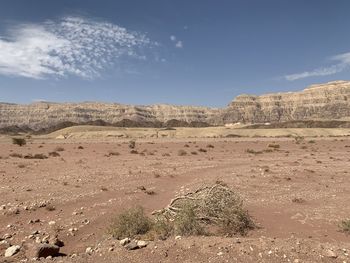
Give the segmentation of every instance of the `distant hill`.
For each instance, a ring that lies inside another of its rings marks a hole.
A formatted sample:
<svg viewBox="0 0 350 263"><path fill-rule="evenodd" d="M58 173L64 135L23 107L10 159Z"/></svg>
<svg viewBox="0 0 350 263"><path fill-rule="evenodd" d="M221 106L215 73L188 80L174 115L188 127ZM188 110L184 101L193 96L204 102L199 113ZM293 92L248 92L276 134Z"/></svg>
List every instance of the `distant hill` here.
<svg viewBox="0 0 350 263"><path fill-rule="evenodd" d="M313 85L299 92L274 93L259 96L251 95L241 95L236 97L227 107L219 109L215 108L188 106L162 105L137 106L112 103L85 102L81 103L58 103L40 102L27 105L0 103L0 132L5 133L32 132L36 133L40 132L44 133L70 126L83 124L122 127L193 127L214 126L240 122L246 124L283 123L293 121L306 121L315 120L319 121L340 120L350 120L350 81L335 81L329 83ZM320 122L312 125L328 125Z"/></svg>

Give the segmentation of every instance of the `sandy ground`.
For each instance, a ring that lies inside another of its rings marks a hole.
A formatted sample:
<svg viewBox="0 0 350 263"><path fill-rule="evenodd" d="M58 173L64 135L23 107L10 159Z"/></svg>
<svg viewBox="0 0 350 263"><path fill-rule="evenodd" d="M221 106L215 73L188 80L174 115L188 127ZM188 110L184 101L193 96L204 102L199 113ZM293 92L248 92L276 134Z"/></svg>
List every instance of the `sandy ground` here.
<svg viewBox="0 0 350 263"><path fill-rule="evenodd" d="M306 139L299 144L292 138L281 138L173 139L169 138L136 140L136 149L140 154L131 154L128 145L128 140L111 137L106 140L90 140L76 139L57 140L38 137L22 147L14 145L5 137L0 140L0 240L5 239L9 244L22 246L18 254L10 258L4 258L5 244L0 245L0 262L25 262L27 247L48 235L57 235L66 244L61 250L66 256L41 261L49 262L254 262L350 262L350 237L339 231L340 220L350 218L350 170L350 137ZM141 204L148 213L166 206L171 198L180 193L190 191L206 184L211 184L219 179L225 182L240 194L259 228L250 232L247 237L183 237L179 240L172 237L165 241L153 241L145 248L134 251L127 251L108 235L107 230L112 218L126 208ZM9 156L43 153L48 156L49 152L55 151L58 146L63 148L59 156L46 159L27 159ZM154 191L156 195L148 195L138 189L139 185ZM264 152L271 143L281 146L270 152ZM177 154L181 148L189 154L181 157ZM92 247L93 253L86 253L86 247ZM254 154L248 153L248 149L263 153ZM117 152L121 155L107 156L111 152ZM200 152L200 147L208 152ZM215 146L209 149L208 144Z"/></svg>
<svg viewBox="0 0 350 263"><path fill-rule="evenodd" d="M309 137L319 137L342 136L350 136L350 129L344 128L296 128L274 129L248 129L233 127L224 127L190 128L177 128L168 130L164 129L150 128L126 128L112 127L90 126L74 126L59 130L47 135L41 137L46 138L58 138L81 139L87 140L91 139L112 138L180 138L184 139L189 138L214 138L243 137L286 137L290 136L294 137L298 136Z"/></svg>

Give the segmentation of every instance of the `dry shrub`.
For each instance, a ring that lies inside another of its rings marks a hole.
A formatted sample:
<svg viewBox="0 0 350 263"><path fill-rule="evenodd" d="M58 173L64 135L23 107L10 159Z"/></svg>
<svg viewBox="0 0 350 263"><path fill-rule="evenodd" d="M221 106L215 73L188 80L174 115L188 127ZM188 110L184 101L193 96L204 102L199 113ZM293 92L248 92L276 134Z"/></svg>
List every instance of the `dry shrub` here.
<svg viewBox="0 0 350 263"><path fill-rule="evenodd" d="M23 158L23 155L18 153L12 153L8 156L12 157L17 158Z"/></svg>
<svg viewBox="0 0 350 263"><path fill-rule="evenodd" d="M178 235L188 236L197 235L201 235L205 234L205 232L203 227L197 219L196 216L195 208L193 205L189 204L185 204L179 212L175 217L174 221L174 225L173 225L175 233Z"/></svg>
<svg viewBox="0 0 350 263"><path fill-rule="evenodd" d="M187 152L184 150L180 149L178 152L178 156L183 156L187 155Z"/></svg>
<svg viewBox="0 0 350 263"><path fill-rule="evenodd" d="M33 154L29 154L27 155L26 155L22 158L27 159L47 159L48 157L46 155L42 154L37 154L31 155Z"/></svg>
<svg viewBox="0 0 350 263"><path fill-rule="evenodd" d="M110 151L107 156L118 156L121 154L118 152Z"/></svg>
<svg viewBox="0 0 350 263"><path fill-rule="evenodd" d="M126 238L127 237L132 238L136 236L145 234L151 229L152 225L152 221L145 215L142 207L138 206L137 207L127 210L123 212L113 220L112 224L110 227L109 231L112 235L114 237L118 239Z"/></svg>
<svg viewBox="0 0 350 263"><path fill-rule="evenodd" d="M253 229L255 225L247 211L243 209L242 201L239 196L230 189L224 183L217 181L214 185L201 188L185 195L174 198L166 208L151 213L156 217L152 219L146 216L142 207L138 207L127 210L122 213L115 219L110 227L109 231L115 238L136 237L143 236L150 239L153 238L165 239L173 234L187 236L196 235L217 234L227 236L232 236L238 234L245 235L249 230Z"/></svg>
<svg viewBox="0 0 350 263"><path fill-rule="evenodd" d="M274 143L270 144L269 143L268 147L276 149L279 149L280 147L280 145L278 144L272 144Z"/></svg>
<svg viewBox="0 0 350 263"><path fill-rule="evenodd" d="M26 145L26 140L23 138L12 138L12 143L16 145L21 146Z"/></svg>
<svg viewBox="0 0 350 263"><path fill-rule="evenodd" d="M339 226L341 231L347 234L350 234L350 219L346 219L348 220L343 220L340 224Z"/></svg>
<svg viewBox="0 0 350 263"><path fill-rule="evenodd" d="M56 147L54 151L59 152L61 152L65 150L63 147L58 147L60 146Z"/></svg>
<svg viewBox="0 0 350 263"><path fill-rule="evenodd" d="M53 152L49 152L49 156L52 157L59 157L60 155L58 152L54 151Z"/></svg>
<svg viewBox="0 0 350 263"><path fill-rule="evenodd" d="M136 141L135 140L131 140L129 143L129 147L130 149L134 149L136 146Z"/></svg>
<svg viewBox="0 0 350 263"><path fill-rule="evenodd" d="M262 154L264 152L260 151L257 151L253 149L246 149L246 152L252 154L256 154L254 155L258 154Z"/></svg>
<svg viewBox="0 0 350 263"><path fill-rule="evenodd" d="M231 236L237 234L245 235L249 230L254 228L255 226L247 211L243 209L243 203L240 197L225 184L221 182L217 182L212 186L208 186L182 196L173 199L167 207L162 210L153 212L154 214L161 215L167 220L176 222L174 228L177 229L176 223L179 217L184 221L183 216L186 215L190 217L194 215L196 222L203 227L202 233L206 232L206 227L213 226L217 227L219 229L218 233ZM186 220L190 221L193 220L189 218Z"/></svg>

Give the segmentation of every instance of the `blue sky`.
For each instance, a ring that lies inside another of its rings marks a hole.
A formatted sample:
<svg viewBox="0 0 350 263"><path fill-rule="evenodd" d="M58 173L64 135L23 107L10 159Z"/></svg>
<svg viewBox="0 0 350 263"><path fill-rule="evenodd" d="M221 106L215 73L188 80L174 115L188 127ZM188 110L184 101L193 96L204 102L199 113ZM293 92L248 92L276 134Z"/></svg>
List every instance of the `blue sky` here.
<svg viewBox="0 0 350 263"><path fill-rule="evenodd" d="M0 8L0 101L22 103L29 103L39 100L63 102L98 101L140 104L165 103L222 107L240 93L259 94L272 92L300 90L310 84L342 79L350 80L350 15L350 1L344 0L329 1L323 0L209 0L123 0L1 0Z"/></svg>

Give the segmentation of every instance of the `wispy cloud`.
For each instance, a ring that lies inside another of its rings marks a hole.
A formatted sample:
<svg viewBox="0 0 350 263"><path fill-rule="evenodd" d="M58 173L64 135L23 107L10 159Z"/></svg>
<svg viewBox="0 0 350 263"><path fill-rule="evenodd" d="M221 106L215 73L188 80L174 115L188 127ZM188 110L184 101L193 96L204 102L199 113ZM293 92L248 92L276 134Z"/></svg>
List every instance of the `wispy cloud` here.
<svg viewBox="0 0 350 263"><path fill-rule="evenodd" d="M285 80L292 81L296 80L310 77L323 76L332 75L343 71L347 68L350 67L350 52L341 54L331 57L330 59L336 63L334 64L326 67L318 68L313 70L284 76Z"/></svg>
<svg viewBox="0 0 350 263"><path fill-rule="evenodd" d="M171 34L170 39L172 42L176 42L175 45L176 48L183 48L183 42L181 40L177 40L177 37L173 35L172 36Z"/></svg>
<svg viewBox="0 0 350 263"><path fill-rule="evenodd" d="M62 76L73 75L88 79L94 78L101 75L104 69L112 66L124 57L145 60L144 49L158 43L152 43L150 39L145 35L141 33L128 31L128 30L112 23L97 21L81 17L66 17L56 21L47 21L42 24L20 24L9 29L7 36L0 36L0 74L40 79L50 76Z"/></svg>
<svg viewBox="0 0 350 263"><path fill-rule="evenodd" d="M183 42L182 41L178 41L175 45L176 48L183 48Z"/></svg>

